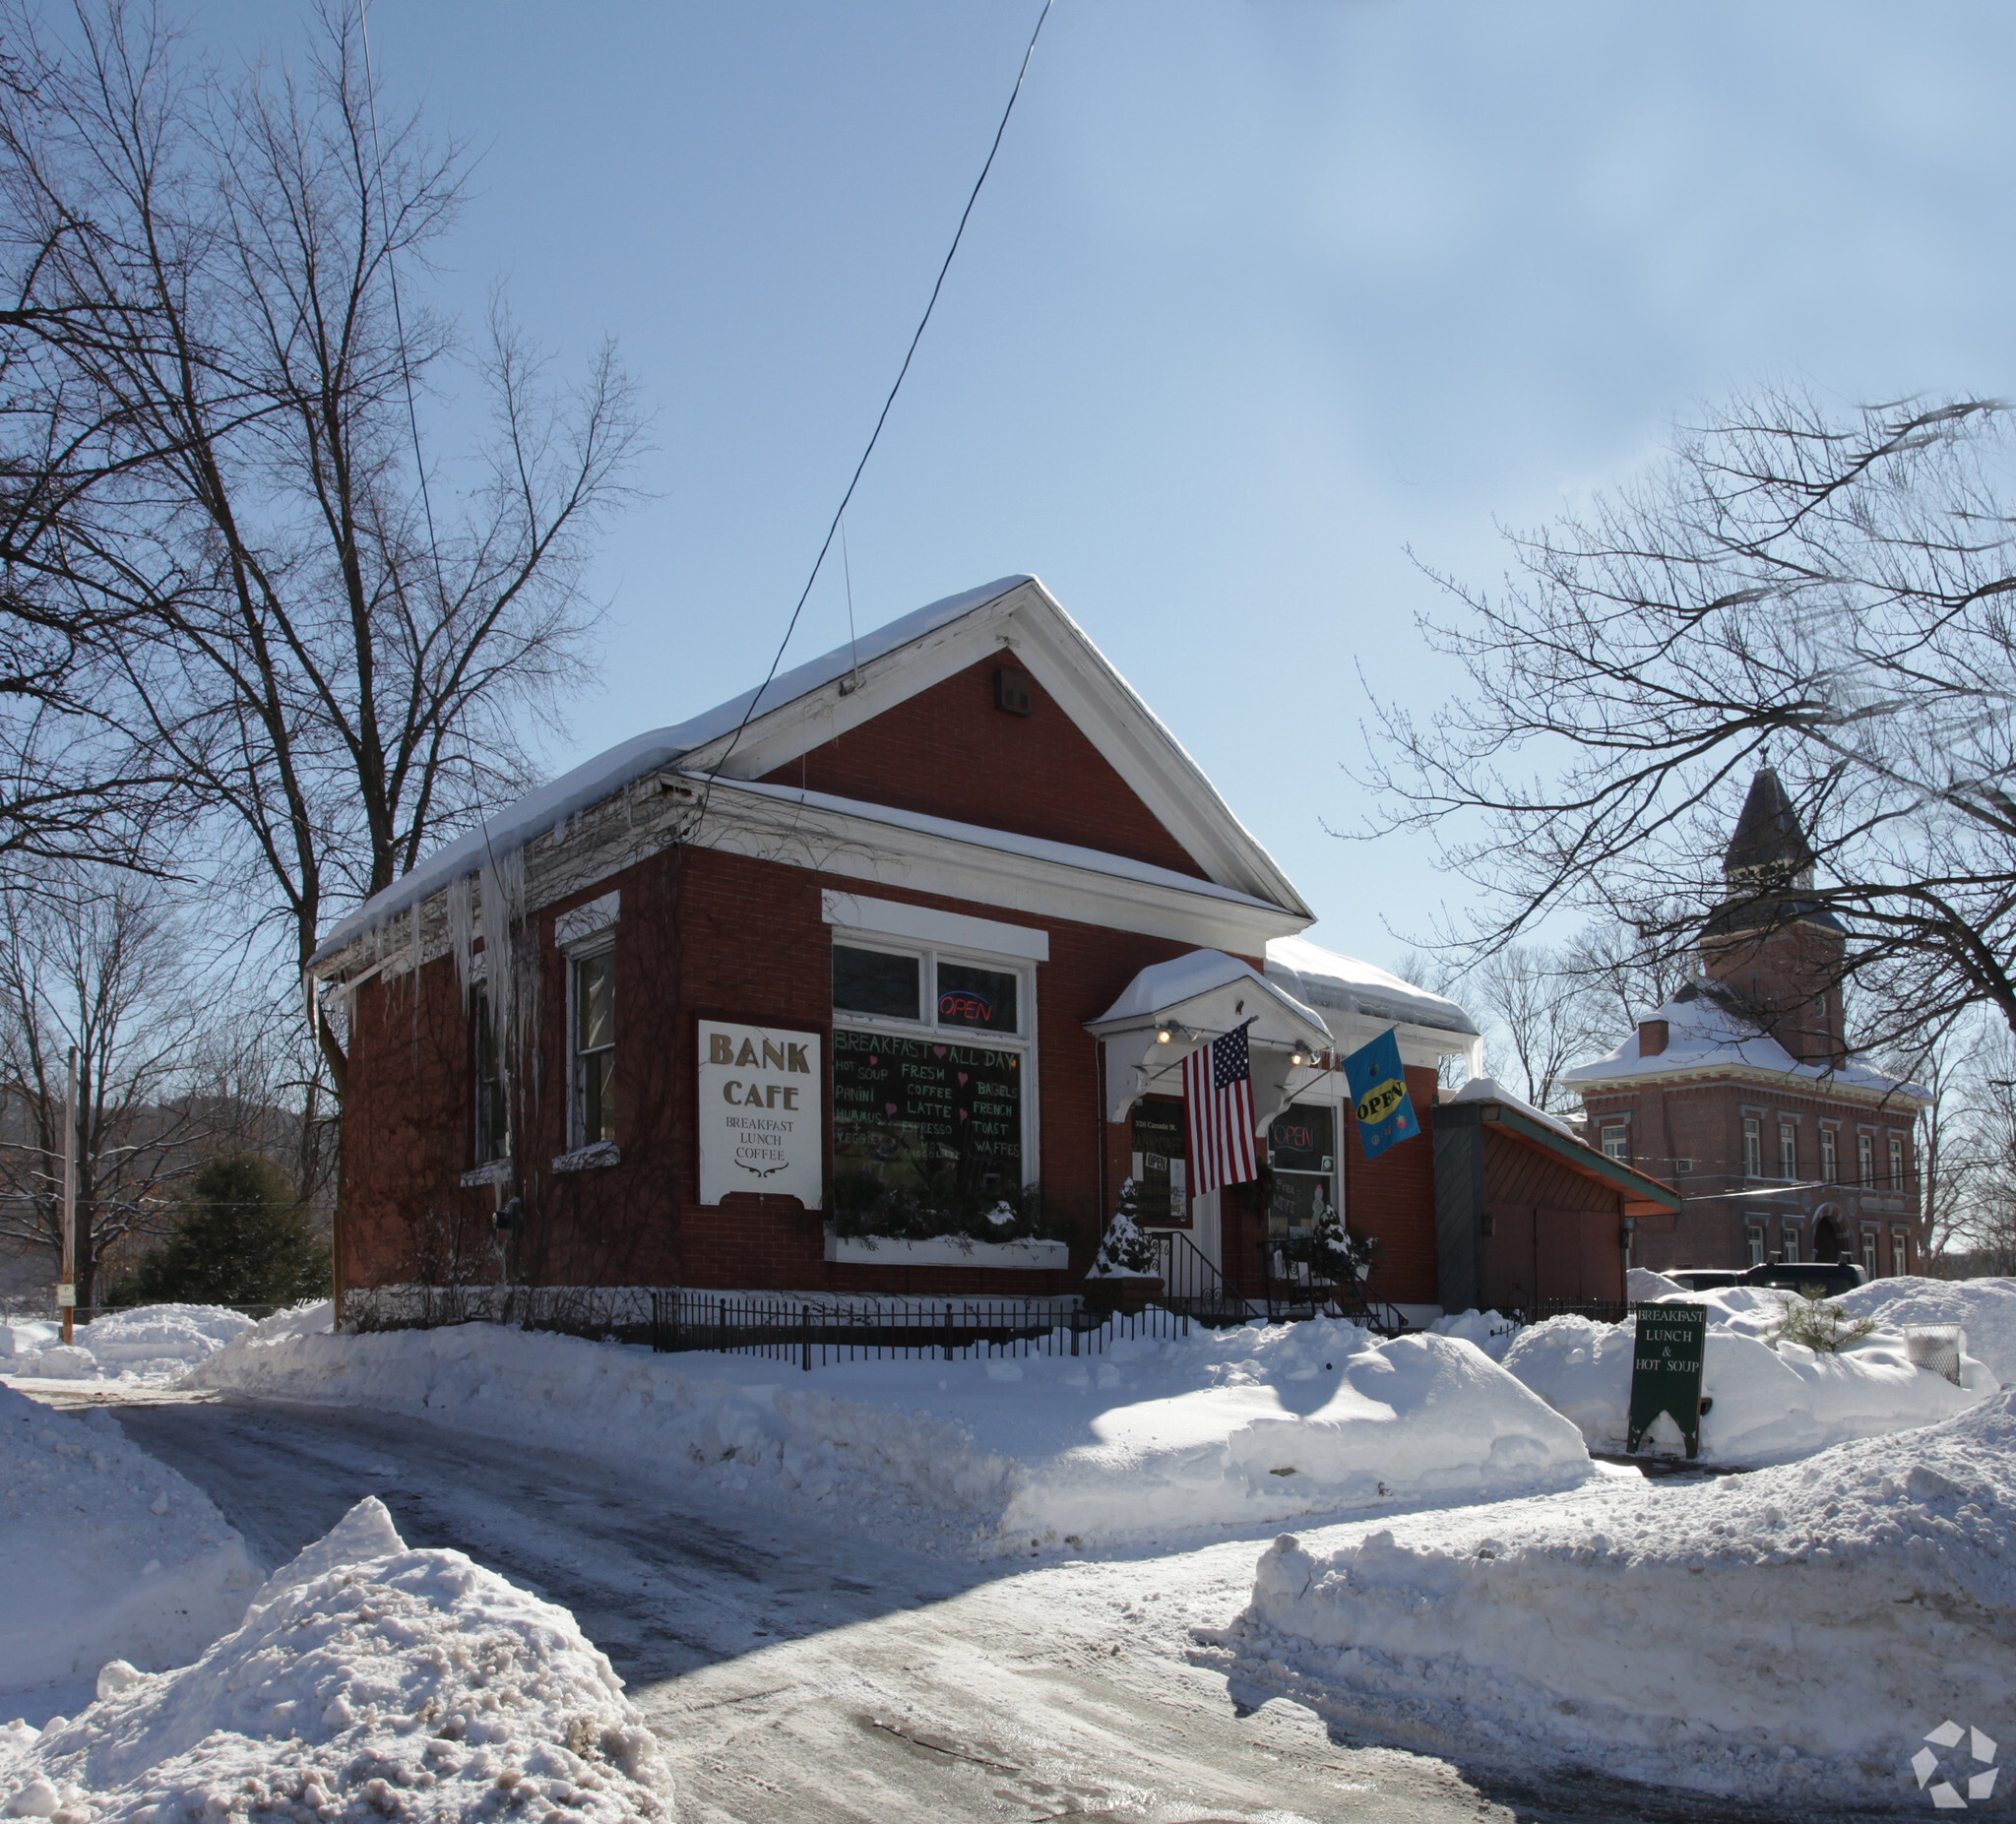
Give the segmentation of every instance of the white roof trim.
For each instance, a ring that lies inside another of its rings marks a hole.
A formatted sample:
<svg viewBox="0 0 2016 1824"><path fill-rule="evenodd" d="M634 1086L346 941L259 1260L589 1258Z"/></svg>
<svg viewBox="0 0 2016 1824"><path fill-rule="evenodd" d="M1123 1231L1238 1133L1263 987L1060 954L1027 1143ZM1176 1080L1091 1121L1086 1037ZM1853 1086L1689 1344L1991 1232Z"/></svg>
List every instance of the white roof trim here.
<svg viewBox="0 0 2016 1824"><path fill-rule="evenodd" d="M825 922L850 934L904 938L925 943L944 944L1038 962L1049 960L1049 934L1046 930L980 918L961 913L827 889L822 892L822 912Z"/></svg>

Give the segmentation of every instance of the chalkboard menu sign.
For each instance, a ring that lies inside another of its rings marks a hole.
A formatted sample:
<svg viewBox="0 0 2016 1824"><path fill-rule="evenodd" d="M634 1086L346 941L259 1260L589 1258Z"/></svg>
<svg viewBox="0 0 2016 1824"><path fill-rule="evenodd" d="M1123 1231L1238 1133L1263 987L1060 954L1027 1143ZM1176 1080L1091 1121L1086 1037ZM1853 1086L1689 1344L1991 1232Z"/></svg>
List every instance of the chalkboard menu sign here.
<svg viewBox="0 0 2016 1824"><path fill-rule="evenodd" d="M1019 1190L1022 1184L1022 1055L1017 1051L842 1029L834 1031L834 1153L836 1173L866 1172L897 1188L915 1190L939 1183L950 1166L962 1191Z"/></svg>
<svg viewBox="0 0 2016 1824"><path fill-rule="evenodd" d="M1634 1454L1660 1415L1670 1417L1681 1434L1687 1458L1698 1458L1707 1310L1698 1304L1660 1304L1640 1307L1637 1312L1626 1452Z"/></svg>

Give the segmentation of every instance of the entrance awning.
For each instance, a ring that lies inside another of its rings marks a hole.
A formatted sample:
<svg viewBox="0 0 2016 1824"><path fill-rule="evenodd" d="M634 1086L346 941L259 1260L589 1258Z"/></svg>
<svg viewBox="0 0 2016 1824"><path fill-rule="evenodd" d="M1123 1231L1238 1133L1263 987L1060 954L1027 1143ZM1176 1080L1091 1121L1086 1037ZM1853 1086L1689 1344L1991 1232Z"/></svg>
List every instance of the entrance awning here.
<svg viewBox="0 0 2016 1824"><path fill-rule="evenodd" d="M1314 1075L1309 1064L1331 1048L1331 1038L1319 1015L1246 963L1218 950L1201 950L1142 970L1106 1013L1085 1024L1104 1047L1107 1066L1107 1119L1118 1123L1141 1096L1153 1093L1180 1095L1180 1064L1197 1046L1241 1025L1249 1027L1255 1120L1262 1129Z"/></svg>

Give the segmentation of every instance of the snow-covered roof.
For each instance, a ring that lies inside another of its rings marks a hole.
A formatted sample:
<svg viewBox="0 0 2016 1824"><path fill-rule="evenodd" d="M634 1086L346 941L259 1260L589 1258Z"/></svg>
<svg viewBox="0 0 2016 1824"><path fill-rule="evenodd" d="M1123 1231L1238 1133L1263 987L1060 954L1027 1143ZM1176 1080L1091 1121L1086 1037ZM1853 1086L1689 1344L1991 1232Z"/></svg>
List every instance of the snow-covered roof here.
<svg viewBox="0 0 2016 1824"><path fill-rule="evenodd" d="M963 665L995 649L994 634L1009 625L1021 657L1216 883L1236 882L1221 896L1289 912L1298 923L1312 915L1279 866L1232 813L1173 736L1034 577L1015 575L943 598L781 674L762 690L745 692L692 719L625 740L498 812L484 824L425 855L415 868L330 928L310 962L317 966L494 859L504 857L639 781L673 765L720 779L730 754L745 780L766 775L847 723L848 709L837 710L832 685L858 723L937 680L947 662Z"/></svg>
<svg viewBox="0 0 2016 1824"><path fill-rule="evenodd" d="M1266 949L1266 974L1303 1001L1313 1006L1356 1014L1373 1021L1399 1022L1475 1038L1480 1031L1469 1015L1453 1000L1411 984L1397 975L1362 961L1336 953L1298 935L1270 939Z"/></svg>
<svg viewBox="0 0 2016 1824"><path fill-rule="evenodd" d="M1318 1014L1245 962L1217 949L1201 949L1141 970L1110 1008L1088 1026L1094 1029L1132 1020L1149 1020L1218 988L1245 978L1318 1033L1328 1031Z"/></svg>
<svg viewBox="0 0 2016 1824"><path fill-rule="evenodd" d="M1683 986L1647 1019L1668 1022L1666 1049L1650 1056L1641 1055L1639 1031L1634 1031L1606 1056L1563 1072L1561 1082L1584 1086L1719 1068L1740 1067L1922 1102L1931 1100L1925 1088L1880 1071L1855 1056L1838 1065L1798 1060L1734 1005L1732 990L1705 975Z"/></svg>
<svg viewBox="0 0 2016 1824"><path fill-rule="evenodd" d="M1570 1140L1586 1146L1587 1142L1567 1120L1544 1111L1507 1091L1494 1079L1487 1077L1472 1077L1456 1092L1441 1099L1444 1103L1494 1102L1508 1106L1557 1131Z"/></svg>
<svg viewBox="0 0 2016 1824"><path fill-rule="evenodd" d="M483 865L490 855L511 852L628 785L731 732L747 718L797 699L1022 586L1032 579L1016 574L936 601L777 676L763 689L746 691L685 722L640 734L614 746L510 805L477 828L430 852L409 873L380 892L331 929L311 959L317 963L337 953L368 931Z"/></svg>

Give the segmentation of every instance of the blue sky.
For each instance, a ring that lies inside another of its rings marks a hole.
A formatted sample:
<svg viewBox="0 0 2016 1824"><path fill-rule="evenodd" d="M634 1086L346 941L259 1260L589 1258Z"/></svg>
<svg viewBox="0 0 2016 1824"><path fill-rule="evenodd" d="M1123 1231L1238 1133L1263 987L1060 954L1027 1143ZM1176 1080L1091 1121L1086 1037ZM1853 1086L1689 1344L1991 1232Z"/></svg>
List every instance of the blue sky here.
<svg viewBox="0 0 2016 1824"><path fill-rule="evenodd" d="M1384 963L1450 899L1425 843L1344 844L1323 833L1360 808L1338 763L1362 760L1363 685L1427 708L1454 682L1421 644L1413 617L1440 600L1410 558L1485 582L1501 567L1494 524L1529 525L1648 459L1670 420L1757 380L1799 379L1846 402L1931 390L2010 391L2016 9L1984 5L1413 5L1381 0L1057 0L1013 125L910 381L849 519L855 613L864 627L1006 571L1036 571L1160 712L1323 913L1319 939ZM658 414L649 500L612 529L594 582L611 611L603 679L549 744L554 767L726 697L761 675L900 357L990 135L1040 1L748 0L743 4L375 0L371 42L387 84L482 149L472 201L440 280L446 302L473 317L500 279L526 328L570 357L613 334ZM272 5L218 0L193 12L199 36L235 53L277 29ZM806 658L846 637L846 604L836 564L810 601L790 656Z"/></svg>

